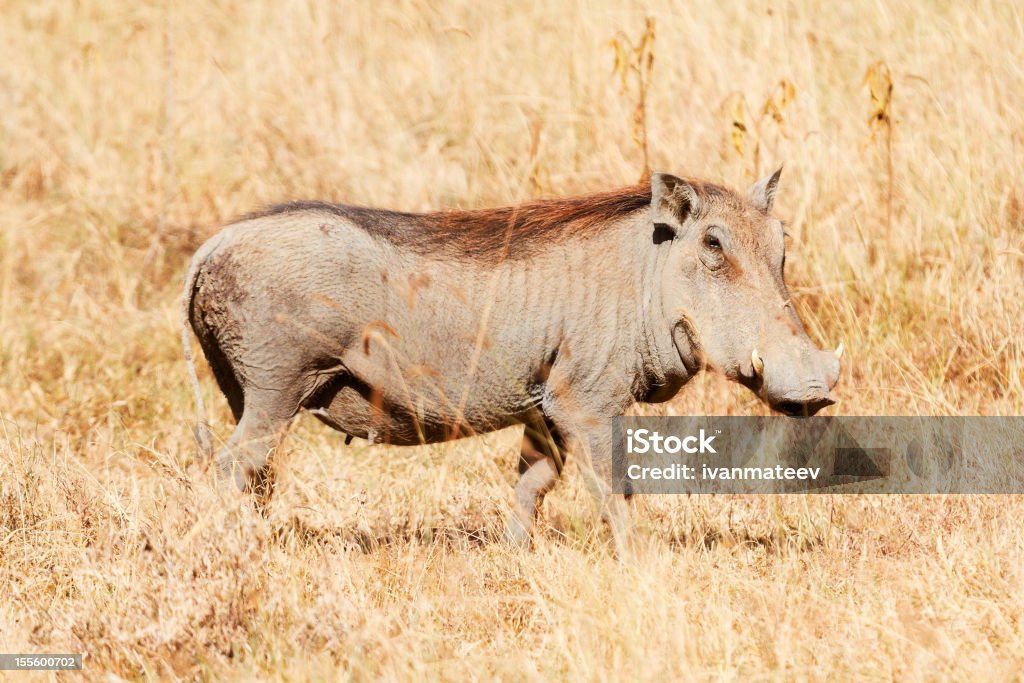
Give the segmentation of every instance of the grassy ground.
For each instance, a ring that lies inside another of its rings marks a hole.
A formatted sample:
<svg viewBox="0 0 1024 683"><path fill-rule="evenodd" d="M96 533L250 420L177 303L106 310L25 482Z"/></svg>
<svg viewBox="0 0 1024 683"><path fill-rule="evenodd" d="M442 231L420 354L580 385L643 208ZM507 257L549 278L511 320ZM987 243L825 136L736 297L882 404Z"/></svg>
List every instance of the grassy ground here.
<svg viewBox="0 0 1024 683"><path fill-rule="evenodd" d="M626 10L609 3L356 3L242 2L143 4L36 0L0 3L0 430L0 652L87 651L87 678L367 679L932 678L1014 678L1024 665L1024 505L1009 497L651 498L636 505L643 547L633 566L618 565L574 470L546 502L534 552L518 553L495 541L511 495L518 438L512 431L430 448L343 447L339 435L301 419L280 462L280 485L268 519L219 496L197 466L190 431L193 408L177 336L180 284L189 254L224 220L272 200L316 197L413 210L491 205L613 187L637 181L643 157L633 139L634 89L621 93L609 42L621 27L635 39L649 14L657 19L653 78L646 100L652 167L743 185L778 161L787 163L776 211L791 222L788 274L810 334L824 346L845 341L848 361L832 414L1024 414L1024 14L1012 2L844 3L826 9L808 0L780 4L662 3ZM677 413L748 414L765 412L745 390L703 376L666 409ZM865 72L879 60L890 67L894 97L875 129ZM230 435L229 411L202 366L219 438ZM761 112L784 79L794 90L777 119Z"/></svg>

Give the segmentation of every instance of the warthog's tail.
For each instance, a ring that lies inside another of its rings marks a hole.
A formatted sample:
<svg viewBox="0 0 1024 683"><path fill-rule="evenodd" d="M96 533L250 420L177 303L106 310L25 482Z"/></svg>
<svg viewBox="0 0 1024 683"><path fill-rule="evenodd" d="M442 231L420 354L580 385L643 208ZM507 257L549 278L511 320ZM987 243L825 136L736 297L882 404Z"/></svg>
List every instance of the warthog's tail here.
<svg viewBox="0 0 1024 683"><path fill-rule="evenodd" d="M212 243L220 240L210 240L199 249L192 259L185 281L182 308L182 322L181 337L184 354L187 363L196 406L196 413L197 417L193 432L201 457L207 461L213 457L213 442L212 433L207 421L205 405L193 357L189 330L190 326L190 311L194 292L195 282L201 265L212 250Z"/></svg>

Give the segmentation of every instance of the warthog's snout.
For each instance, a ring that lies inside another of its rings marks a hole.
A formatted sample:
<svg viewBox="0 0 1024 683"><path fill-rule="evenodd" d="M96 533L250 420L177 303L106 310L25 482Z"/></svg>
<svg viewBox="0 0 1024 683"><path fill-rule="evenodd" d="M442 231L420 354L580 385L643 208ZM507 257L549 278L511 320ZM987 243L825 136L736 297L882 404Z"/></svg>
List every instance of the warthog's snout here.
<svg viewBox="0 0 1024 683"><path fill-rule="evenodd" d="M838 381L840 373L840 359L844 348L840 345L835 351L822 351L813 347L807 348L794 359L786 361L781 354L764 356L756 349L752 350L749 376L745 372L740 381L753 390L774 410L790 416L811 416L835 402L830 393Z"/></svg>

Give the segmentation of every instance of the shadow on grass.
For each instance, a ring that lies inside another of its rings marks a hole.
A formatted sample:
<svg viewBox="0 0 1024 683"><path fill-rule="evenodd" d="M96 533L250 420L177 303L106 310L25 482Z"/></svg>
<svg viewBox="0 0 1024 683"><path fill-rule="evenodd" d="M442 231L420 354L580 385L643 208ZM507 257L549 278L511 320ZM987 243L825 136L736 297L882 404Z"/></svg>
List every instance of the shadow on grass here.
<svg viewBox="0 0 1024 683"><path fill-rule="evenodd" d="M297 516L292 516L289 521L275 529L275 538L283 545L294 542L304 545L316 545L326 547L341 547L345 550L361 552L367 554L395 545L413 543L421 545L433 545L439 543L453 550L469 550L504 542L502 523L453 525L409 527L396 527L377 529L360 528L356 525L343 527L314 525Z"/></svg>

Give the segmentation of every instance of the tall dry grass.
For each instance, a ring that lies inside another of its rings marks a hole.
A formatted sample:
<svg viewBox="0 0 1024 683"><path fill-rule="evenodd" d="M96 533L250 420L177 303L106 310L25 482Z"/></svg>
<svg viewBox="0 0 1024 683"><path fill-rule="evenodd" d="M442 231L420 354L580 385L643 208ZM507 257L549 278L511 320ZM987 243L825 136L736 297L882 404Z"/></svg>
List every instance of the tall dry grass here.
<svg viewBox="0 0 1024 683"><path fill-rule="evenodd" d="M638 502L643 549L632 567L617 564L574 471L546 502L534 552L517 554L496 541L511 494L517 439L510 431L445 446L411 449L351 446L312 421L299 421L283 458L277 496L267 519L219 495L196 465L189 425L193 409L177 338L179 284L189 254L222 221L271 200L317 197L407 209L493 205L635 182L644 159L633 141L635 97L621 93L609 39L641 34L646 16L656 17L655 66L645 98L651 166L743 185L778 160L786 164L777 212L790 219L789 278L813 338L850 349L835 414L1024 414L1024 12L1012 2L775 3L657 2L622 10L613 3L377 3L225 2L149 4L33 1L0 3L0 428L0 652L87 651L86 677L235 679L584 678L1015 678L1023 665L1022 504L1009 497L656 498ZM718 414L764 412L746 391L703 376L666 410ZM893 76L891 220L887 145L871 128L865 70L881 60ZM779 120L761 110L784 79L794 88ZM228 410L203 373L220 438L230 433ZM736 144L735 103L747 107L746 143Z"/></svg>

